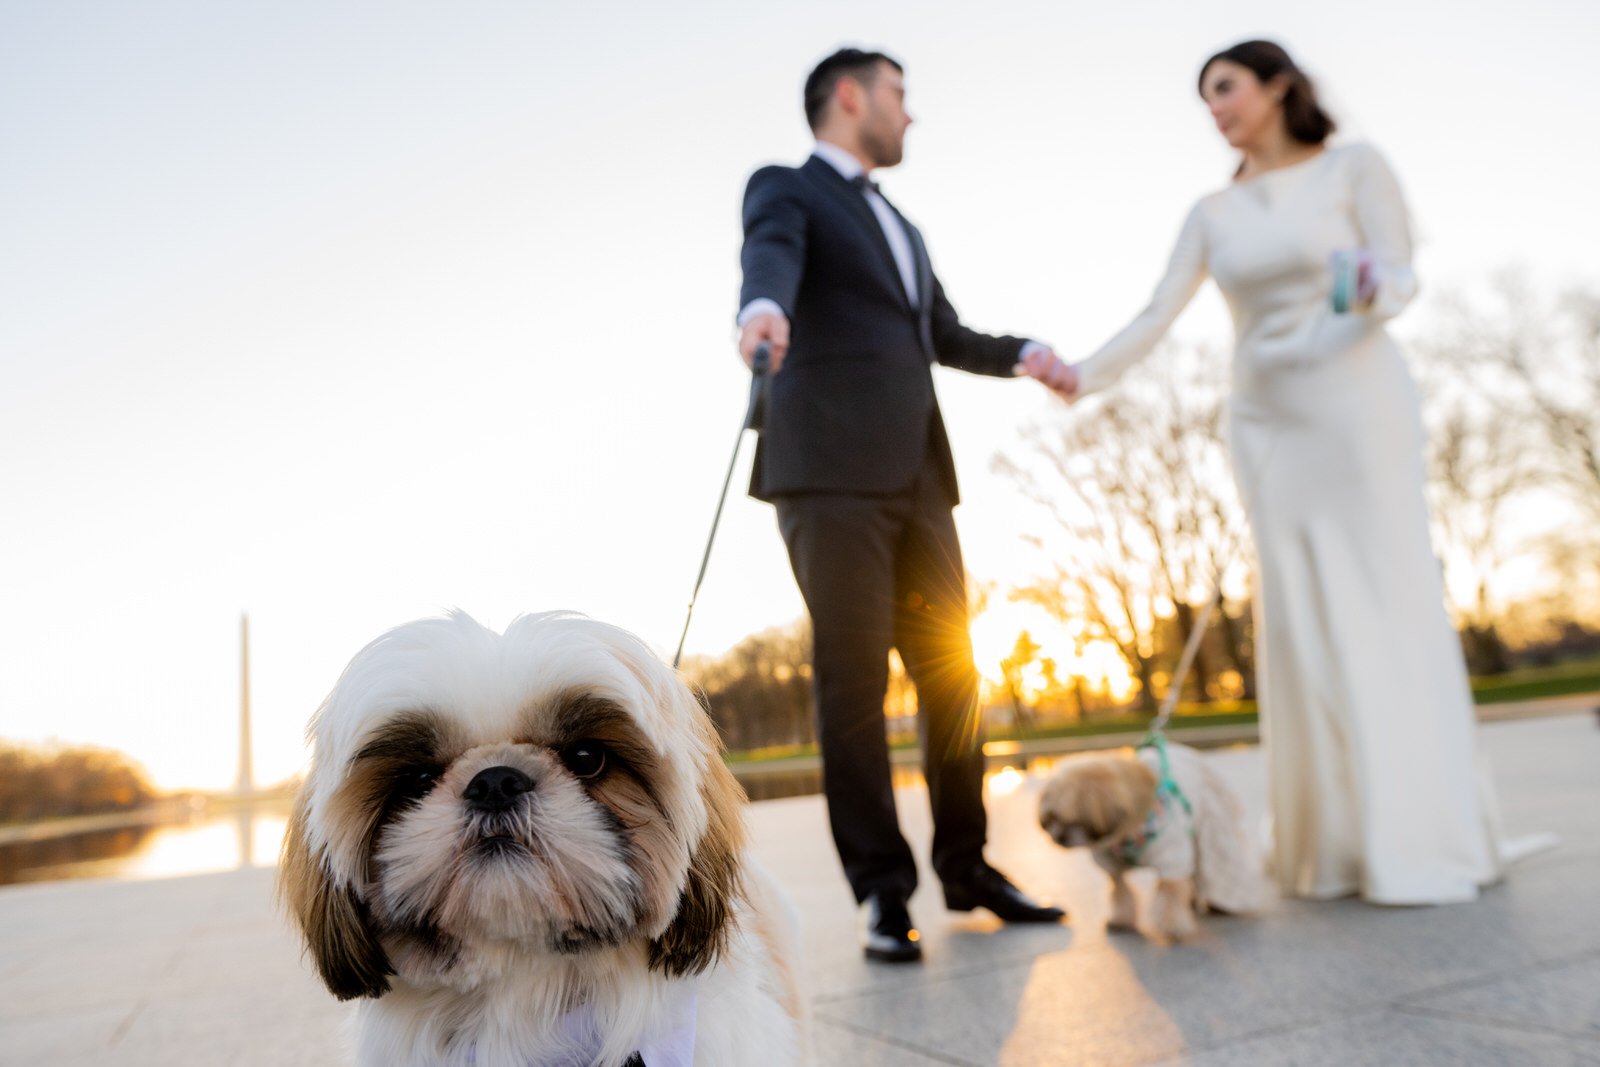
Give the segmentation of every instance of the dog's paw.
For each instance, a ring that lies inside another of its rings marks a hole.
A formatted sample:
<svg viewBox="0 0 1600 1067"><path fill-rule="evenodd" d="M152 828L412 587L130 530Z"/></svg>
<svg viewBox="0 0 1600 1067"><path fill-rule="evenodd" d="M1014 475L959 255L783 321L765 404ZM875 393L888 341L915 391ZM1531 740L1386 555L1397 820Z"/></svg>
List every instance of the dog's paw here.
<svg viewBox="0 0 1600 1067"><path fill-rule="evenodd" d="M1133 890L1118 872L1110 884L1110 917L1106 921L1106 929L1139 929L1139 897L1134 896Z"/></svg>
<svg viewBox="0 0 1600 1067"><path fill-rule="evenodd" d="M1150 924L1152 932L1159 937L1175 941L1189 940L1198 934L1199 928L1195 917L1192 885L1183 879L1161 882L1150 907Z"/></svg>
<svg viewBox="0 0 1600 1067"><path fill-rule="evenodd" d="M1174 941L1181 942L1192 940L1199 935L1199 926L1191 912L1179 910L1175 912L1166 922L1159 927L1159 931L1162 936Z"/></svg>

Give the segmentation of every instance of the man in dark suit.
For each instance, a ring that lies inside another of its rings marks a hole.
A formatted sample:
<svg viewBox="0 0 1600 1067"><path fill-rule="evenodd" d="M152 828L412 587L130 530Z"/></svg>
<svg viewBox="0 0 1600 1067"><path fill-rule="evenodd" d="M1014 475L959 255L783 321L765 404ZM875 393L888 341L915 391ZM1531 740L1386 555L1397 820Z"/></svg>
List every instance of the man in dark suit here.
<svg viewBox="0 0 1600 1067"><path fill-rule="evenodd" d="M967 589L951 508L958 502L954 463L933 388L932 362L1002 378L1024 373L1058 389L1069 385L1071 372L1046 346L1016 337L986 335L963 326L933 272L921 234L880 194L868 173L900 162L907 126L902 67L884 54L845 49L823 60L806 81L804 109L818 144L800 168L769 166L753 174L744 197L740 351L748 364L763 341L771 347L773 378L751 486L752 496L772 502L812 623L819 740L831 828L847 878L865 913L864 949L869 959L918 960L922 951L906 904L917 883L916 863L898 825L891 783L883 708L891 647L897 649L917 689L924 767L934 819L932 862L951 910L987 908L1008 922L1056 922L1064 913L1032 902L983 859L987 823L982 803L982 738L967 615Z"/></svg>

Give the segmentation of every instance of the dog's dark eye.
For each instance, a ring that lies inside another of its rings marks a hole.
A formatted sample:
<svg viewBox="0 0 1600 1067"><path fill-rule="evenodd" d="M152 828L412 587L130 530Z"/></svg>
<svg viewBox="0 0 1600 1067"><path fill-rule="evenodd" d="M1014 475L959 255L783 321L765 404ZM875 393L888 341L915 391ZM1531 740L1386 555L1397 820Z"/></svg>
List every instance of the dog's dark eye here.
<svg viewBox="0 0 1600 1067"><path fill-rule="evenodd" d="M597 741L585 740L566 745L557 753L564 764L577 778L590 779L598 776L605 770L607 759L607 751L604 745Z"/></svg>
<svg viewBox="0 0 1600 1067"><path fill-rule="evenodd" d="M420 799L433 789L439 777L439 769L434 767L411 767L398 772L394 778L391 793L397 799L411 800Z"/></svg>

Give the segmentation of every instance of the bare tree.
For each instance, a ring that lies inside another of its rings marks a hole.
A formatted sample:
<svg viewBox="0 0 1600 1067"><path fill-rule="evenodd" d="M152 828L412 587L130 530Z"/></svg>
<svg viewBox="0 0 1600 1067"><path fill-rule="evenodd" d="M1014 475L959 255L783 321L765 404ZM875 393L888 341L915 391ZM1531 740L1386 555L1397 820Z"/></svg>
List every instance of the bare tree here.
<svg viewBox="0 0 1600 1067"><path fill-rule="evenodd" d="M1504 515L1532 478L1522 427L1512 420L1475 416L1465 404L1458 402L1439 409L1432 420L1429 452L1430 498L1435 525L1446 545L1456 549L1445 553L1446 568L1469 568L1472 600L1457 607L1474 673L1500 673L1510 668L1509 657L1495 621L1500 606L1493 595L1493 584L1515 549L1504 527Z"/></svg>
<svg viewBox="0 0 1600 1067"><path fill-rule="evenodd" d="M709 713L730 750L743 750L804 744L814 740L812 706L809 627L803 620L752 635L719 657L694 657L685 662L683 672L687 680L701 691Z"/></svg>
<svg viewBox="0 0 1600 1067"><path fill-rule="evenodd" d="M1554 301L1538 298L1521 275L1506 271L1484 295L1450 294L1435 303L1427 331L1413 346L1429 432L1429 500L1469 661L1475 673L1494 673L1510 667L1510 657L1498 623L1509 607L1495 586L1510 561L1534 548L1558 571L1578 556L1600 571L1600 343L1600 294L1578 291ZM1532 500L1554 494L1575 509L1579 524L1533 532L1516 528Z"/></svg>
<svg viewBox="0 0 1600 1067"><path fill-rule="evenodd" d="M697 689L727 748L736 751L805 745L815 741L811 632L809 622L803 619L751 635L720 656L689 657L683 664L683 677ZM889 679L884 704L891 741L916 738L916 691L897 653L891 651L888 659Z"/></svg>
<svg viewBox="0 0 1600 1067"><path fill-rule="evenodd" d="M1055 426L1032 431L1035 462L1025 465L1000 456L994 463L1053 518L1058 530L1047 542L1060 561L1053 572L1013 594L1038 604L1061 619L1079 618L1116 645L1140 681L1140 705L1153 710L1158 659L1170 655L1158 620L1170 614L1181 647L1203 602L1217 590L1241 586L1248 571L1245 523L1232 486L1223 439L1223 379L1217 352L1169 346L1156 360L1128 375L1114 395L1076 406ZM1204 700L1212 690L1214 649L1231 653L1240 675L1251 675L1236 624L1226 640L1209 648L1195 671L1194 692Z"/></svg>
<svg viewBox="0 0 1600 1067"><path fill-rule="evenodd" d="M1531 318L1544 318L1549 335L1506 336L1497 355L1520 385L1545 437L1548 479L1582 510L1590 522L1600 525L1600 290L1572 290L1545 312L1526 291L1508 282L1506 302L1517 310L1513 321L1526 328Z"/></svg>
<svg viewBox="0 0 1600 1067"><path fill-rule="evenodd" d="M1461 380L1469 381L1498 417L1525 422L1536 433L1534 473L1539 483L1560 492L1592 526L1600 526L1600 290L1577 288L1556 299L1540 298L1520 272L1506 271L1495 281L1487 296L1473 300L1459 293L1441 302L1441 326L1436 339L1422 345L1436 361L1453 363Z"/></svg>
<svg viewBox="0 0 1600 1067"><path fill-rule="evenodd" d="M1005 690L1010 702L1013 716L1013 724L1020 737L1032 724L1032 712L1023 698L1022 687L1022 673L1028 666L1039 661L1038 653L1043 649L1032 637L1027 630L1022 630L1017 636L1011 652L1001 660L1000 666Z"/></svg>

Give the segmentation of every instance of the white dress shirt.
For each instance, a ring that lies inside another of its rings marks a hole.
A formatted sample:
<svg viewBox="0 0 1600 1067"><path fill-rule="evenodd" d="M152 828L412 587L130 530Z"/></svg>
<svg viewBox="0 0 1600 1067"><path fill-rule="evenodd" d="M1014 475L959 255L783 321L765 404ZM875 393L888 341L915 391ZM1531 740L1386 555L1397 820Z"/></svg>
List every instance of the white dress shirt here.
<svg viewBox="0 0 1600 1067"><path fill-rule="evenodd" d="M917 307L919 300L914 252L903 222L877 190L869 188L863 192L879 223L892 253L911 304ZM831 165L849 182L865 173L865 168L854 155L829 142L817 141L813 153Z"/></svg>

